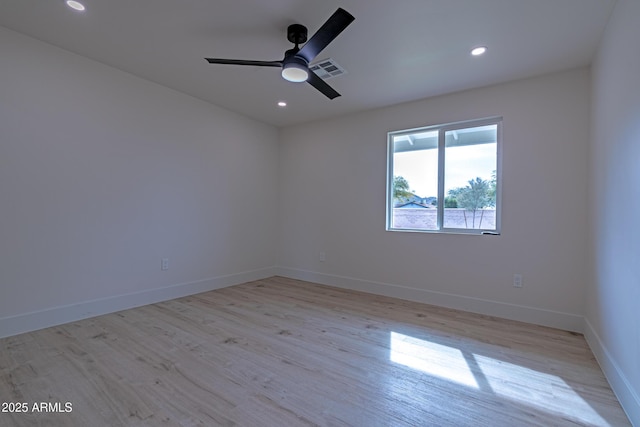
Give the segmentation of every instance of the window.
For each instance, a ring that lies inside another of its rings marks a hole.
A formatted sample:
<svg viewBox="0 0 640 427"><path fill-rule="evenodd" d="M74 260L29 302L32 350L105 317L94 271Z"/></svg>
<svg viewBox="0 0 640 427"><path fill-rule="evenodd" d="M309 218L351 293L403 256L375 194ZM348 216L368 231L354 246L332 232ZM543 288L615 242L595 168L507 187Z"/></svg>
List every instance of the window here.
<svg viewBox="0 0 640 427"><path fill-rule="evenodd" d="M392 132L388 133L387 230L446 232L478 234L498 234L500 230L500 138L501 118L479 120Z"/></svg>

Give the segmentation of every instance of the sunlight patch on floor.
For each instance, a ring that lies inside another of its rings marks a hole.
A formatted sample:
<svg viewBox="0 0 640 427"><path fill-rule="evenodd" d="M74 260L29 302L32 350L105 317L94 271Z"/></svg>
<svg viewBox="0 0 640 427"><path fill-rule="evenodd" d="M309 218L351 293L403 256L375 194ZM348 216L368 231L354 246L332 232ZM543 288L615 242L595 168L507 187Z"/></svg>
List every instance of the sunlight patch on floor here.
<svg viewBox="0 0 640 427"><path fill-rule="evenodd" d="M486 377L495 393L500 396L542 409L549 413L567 414L572 419L594 426L611 426L608 422L604 419L569 385L559 376L532 369L516 364L480 355L473 354L478 366Z"/></svg>
<svg viewBox="0 0 640 427"><path fill-rule="evenodd" d="M457 349L443 345L423 340L391 331L390 352L390 359L391 361L426 373L470 387L479 388L478 384L461 351Z"/></svg>
<svg viewBox="0 0 640 427"><path fill-rule="evenodd" d="M559 376L532 369L513 363L473 353L464 353L457 348L397 333L390 332L390 356L391 361L436 377L487 392L493 393L503 398L550 413L557 414L589 426L610 427L609 423L604 419L569 385Z"/></svg>

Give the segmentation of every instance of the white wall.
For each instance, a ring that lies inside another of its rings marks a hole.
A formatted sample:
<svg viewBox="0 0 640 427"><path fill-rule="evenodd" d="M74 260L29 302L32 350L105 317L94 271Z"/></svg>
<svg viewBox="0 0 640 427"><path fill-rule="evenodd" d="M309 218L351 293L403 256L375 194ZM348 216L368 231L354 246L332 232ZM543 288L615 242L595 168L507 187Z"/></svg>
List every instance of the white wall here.
<svg viewBox="0 0 640 427"><path fill-rule="evenodd" d="M590 206L593 213L591 224L593 238L586 309L587 326L586 335L613 387L631 419L640 427L640 234L638 226L640 222L640 57L638 47L640 36L640 3L636 0L618 0L593 65L592 126L589 187L591 191Z"/></svg>
<svg viewBox="0 0 640 427"><path fill-rule="evenodd" d="M275 263L278 130L160 86L0 27L0 211L0 336L70 320L120 308L271 275ZM160 271L162 257L170 258L170 270Z"/></svg>
<svg viewBox="0 0 640 427"><path fill-rule="evenodd" d="M587 223L586 215L589 120L589 73L586 68L409 103L341 118L287 128L282 131L280 162L280 272L284 275L422 301L574 330L582 330L586 263ZM503 216L501 236L479 236L385 232L386 135L387 131L486 117L503 115ZM523 274L524 289L512 288L513 273ZM319 251L326 251L326 262L319 262Z"/></svg>

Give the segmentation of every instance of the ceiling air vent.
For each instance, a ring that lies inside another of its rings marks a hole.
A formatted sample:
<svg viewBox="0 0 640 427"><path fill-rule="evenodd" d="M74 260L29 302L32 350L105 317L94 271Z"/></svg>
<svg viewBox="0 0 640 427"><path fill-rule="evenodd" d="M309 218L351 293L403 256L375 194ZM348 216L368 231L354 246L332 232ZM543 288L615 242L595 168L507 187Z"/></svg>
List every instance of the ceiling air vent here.
<svg viewBox="0 0 640 427"><path fill-rule="evenodd" d="M323 60L310 64L309 69L319 76L321 78L325 80L342 75L347 73L345 69L336 63L331 57L327 59Z"/></svg>

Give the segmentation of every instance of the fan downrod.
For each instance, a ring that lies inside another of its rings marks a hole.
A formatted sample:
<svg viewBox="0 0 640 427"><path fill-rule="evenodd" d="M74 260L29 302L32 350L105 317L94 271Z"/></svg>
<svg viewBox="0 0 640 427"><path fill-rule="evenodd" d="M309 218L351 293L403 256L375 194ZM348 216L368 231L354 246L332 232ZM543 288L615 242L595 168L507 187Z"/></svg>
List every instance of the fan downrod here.
<svg viewBox="0 0 640 427"><path fill-rule="evenodd" d="M296 44L296 46L304 43L307 41L308 33L307 29L304 25L298 24L293 24L288 26L287 31L287 39L292 43Z"/></svg>

